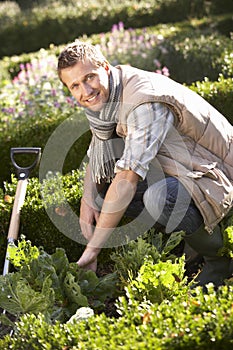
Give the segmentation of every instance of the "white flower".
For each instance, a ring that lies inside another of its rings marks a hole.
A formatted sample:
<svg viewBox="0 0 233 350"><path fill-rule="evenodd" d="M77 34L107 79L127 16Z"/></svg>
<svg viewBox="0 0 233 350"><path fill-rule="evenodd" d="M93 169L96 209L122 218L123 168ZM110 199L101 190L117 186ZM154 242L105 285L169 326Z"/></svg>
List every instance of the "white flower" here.
<svg viewBox="0 0 233 350"><path fill-rule="evenodd" d="M88 319L90 317L94 316L94 310L88 307L82 307L78 309L77 309L76 313L66 322L69 323L74 323L74 321L77 322Z"/></svg>

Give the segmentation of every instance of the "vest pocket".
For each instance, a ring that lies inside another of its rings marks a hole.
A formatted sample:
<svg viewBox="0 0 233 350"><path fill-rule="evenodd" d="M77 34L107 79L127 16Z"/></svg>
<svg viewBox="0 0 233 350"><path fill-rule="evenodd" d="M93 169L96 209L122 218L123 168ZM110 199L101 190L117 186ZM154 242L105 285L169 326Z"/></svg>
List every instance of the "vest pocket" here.
<svg viewBox="0 0 233 350"><path fill-rule="evenodd" d="M196 183L202 192L204 196L208 203L212 206L215 213L217 217L223 217L232 205L233 203L233 186L229 180L221 170L215 167L203 173L199 172L193 172L193 176L189 176L194 178Z"/></svg>

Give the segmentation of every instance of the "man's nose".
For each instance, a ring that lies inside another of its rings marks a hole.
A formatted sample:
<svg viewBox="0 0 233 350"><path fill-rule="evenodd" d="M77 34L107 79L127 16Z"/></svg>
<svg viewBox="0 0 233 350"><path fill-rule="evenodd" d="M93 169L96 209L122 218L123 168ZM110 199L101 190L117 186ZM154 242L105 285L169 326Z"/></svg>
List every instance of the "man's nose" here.
<svg viewBox="0 0 233 350"><path fill-rule="evenodd" d="M82 92L84 96L88 96L92 93L93 89L92 88L89 84L85 83L83 84L82 85Z"/></svg>

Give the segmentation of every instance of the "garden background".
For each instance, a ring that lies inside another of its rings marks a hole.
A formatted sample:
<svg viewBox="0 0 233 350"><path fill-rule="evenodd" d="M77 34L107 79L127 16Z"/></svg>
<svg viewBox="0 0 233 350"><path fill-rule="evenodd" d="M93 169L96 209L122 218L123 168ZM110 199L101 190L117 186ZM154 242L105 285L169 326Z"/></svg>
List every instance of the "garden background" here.
<svg viewBox="0 0 233 350"><path fill-rule="evenodd" d="M0 1L0 183L0 265L2 269L5 256L7 235L17 182L10 157L10 147L41 147L43 152L54 131L64 122L73 130L78 130L79 136L67 153L62 170L56 165L56 158L63 150L62 134L58 147L54 153L54 162L45 181L40 183L38 169L33 172L28 184L26 199L21 212L20 235L24 235L18 249L12 252L12 270L8 277L0 278L0 306L8 312L3 316L0 333L2 337L13 327L14 335L0 339L0 349L136 349L228 349L232 344L233 301L231 280L216 292L211 286L206 293L197 288L189 291L183 256L176 257L173 253L182 246L182 233L175 233L166 241L159 232L150 230L137 239L122 247L104 249L100 254L98 274L80 271L74 263L85 247L61 232L50 219L48 212L55 216L58 223L67 222L65 230L70 231L67 203L78 216L85 165L85 156L90 138L90 132L86 130L84 113L57 78L56 67L58 54L67 43L77 38L99 45L111 64L126 64L167 75L197 92L213 105L233 124L233 24L233 2L229 0L165 0L117 1L107 0L93 1L39 0L35 1L20 0L16 1ZM222 227L226 241L224 253L233 256L233 225L231 217ZM83 321L67 322L79 307L86 307ZM62 183L64 194L57 191L58 183ZM29 161L23 158L19 162Z"/></svg>

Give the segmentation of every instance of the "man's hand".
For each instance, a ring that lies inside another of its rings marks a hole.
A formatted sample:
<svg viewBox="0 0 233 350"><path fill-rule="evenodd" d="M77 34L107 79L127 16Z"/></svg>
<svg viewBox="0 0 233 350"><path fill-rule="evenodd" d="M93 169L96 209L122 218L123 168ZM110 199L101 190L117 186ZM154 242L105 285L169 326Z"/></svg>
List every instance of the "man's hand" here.
<svg viewBox="0 0 233 350"><path fill-rule="evenodd" d="M83 236L89 241L90 241L93 235L94 229L94 224L97 223L100 213L95 209L91 206L90 206L86 203L85 199L82 198L81 202L80 213L80 225L82 232ZM93 256L92 254L82 255L82 256L77 263L81 267L92 270L92 271L96 272L97 268L97 258L93 260ZM88 263L86 263L86 259L88 259ZM90 257L91 261L89 261Z"/></svg>
<svg viewBox="0 0 233 350"><path fill-rule="evenodd" d="M89 269L95 272L96 272L97 266L97 257L101 249L87 246L84 252L79 260L78 260L77 264L81 267L85 269Z"/></svg>
<svg viewBox="0 0 233 350"><path fill-rule="evenodd" d="M85 233L89 240L89 242L83 254L77 263L80 267L89 268L94 271L93 267L99 253L102 248L114 229L118 224L135 193L138 181L139 181L139 176L131 170L128 170L117 173L106 194L100 215L96 219L96 224L93 234L93 229L94 209L89 207L89 214L88 211L88 205L83 201L82 205L86 215L82 214L82 219L90 217L86 221L87 225L83 229L83 235Z"/></svg>

